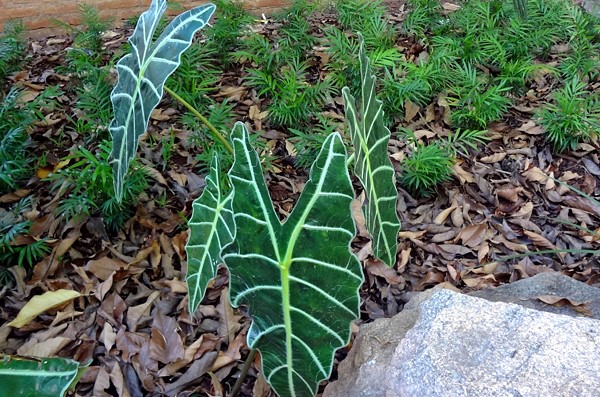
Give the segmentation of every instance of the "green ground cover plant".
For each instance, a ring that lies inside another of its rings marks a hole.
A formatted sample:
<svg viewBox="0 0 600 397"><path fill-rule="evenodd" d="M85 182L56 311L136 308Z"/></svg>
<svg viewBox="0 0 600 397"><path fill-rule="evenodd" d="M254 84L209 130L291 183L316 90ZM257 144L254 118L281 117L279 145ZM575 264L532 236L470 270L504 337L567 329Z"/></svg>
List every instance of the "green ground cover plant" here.
<svg viewBox="0 0 600 397"><path fill-rule="evenodd" d="M576 74L571 80L566 82L564 87L554 93L552 102L538 112L539 122L544 127L547 138L557 152L562 152L566 150L575 150L580 142L588 142L600 136L600 98L598 93L591 93L586 90L586 84L580 81Z"/></svg>
<svg viewBox="0 0 600 397"><path fill-rule="evenodd" d="M24 30L22 22L18 20L14 20L6 23L4 27L4 31L0 36L0 88L4 89L4 81L9 74L17 70L24 60L26 47L26 42L23 35Z"/></svg>
<svg viewBox="0 0 600 397"><path fill-rule="evenodd" d="M57 20L54 22L74 36L73 44L74 48L78 48L91 54L99 55L102 51L102 34L110 27L112 20L101 17L97 9L92 5L83 3L79 5L79 13L81 17L81 27L74 27L67 23Z"/></svg>
<svg viewBox="0 0 600 397"><path fill-rule="evenodd" d="M9 272L8 268L16 265L28 268L32 266L40 259L50 252L50 248L47 243L47 239L43 238L34 239L32 238L19 238L28 234L31 226L31 222L25 218L24 214L32 209L32 203L30 198L24 198L17 202L7 211L0 211L0 285L7 285L11 284L13 277Z"/></svg>

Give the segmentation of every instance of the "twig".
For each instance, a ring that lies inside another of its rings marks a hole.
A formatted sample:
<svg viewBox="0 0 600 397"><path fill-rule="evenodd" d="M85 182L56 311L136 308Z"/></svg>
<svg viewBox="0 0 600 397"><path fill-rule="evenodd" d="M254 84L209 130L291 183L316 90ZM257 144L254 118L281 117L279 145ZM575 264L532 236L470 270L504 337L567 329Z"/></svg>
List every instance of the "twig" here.
<svg viewBox="0 0 600 397"><path fill-rule="evenodd" d="M234 385L230 394L229 397L235 397L240 390L256 355L257 351L256 349L252 349L249 354L241 370L240 376Z"/></svg>

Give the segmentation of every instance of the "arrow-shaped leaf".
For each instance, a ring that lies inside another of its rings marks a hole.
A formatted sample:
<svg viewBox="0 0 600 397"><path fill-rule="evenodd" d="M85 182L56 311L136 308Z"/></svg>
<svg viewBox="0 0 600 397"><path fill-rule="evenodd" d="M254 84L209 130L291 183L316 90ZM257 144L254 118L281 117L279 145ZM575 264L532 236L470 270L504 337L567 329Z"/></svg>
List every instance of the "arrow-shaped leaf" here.
<svg viewBox="0 0 600 397"><path fill-rule="evenodd" d="M113 141L111 160L113 165L115 196L120 203L123 193L123 182L130 163L136 153L139 137L146 131L152 110L157 106L163 94L163 86L166 80L179 66L181 54L190 46L194 34L207 24L215 9L214 4L207 4L182 13L172 21L156 41L152 42L153 35L166 8L166 0L153 0L149 9L140 16L133 34L129 39L133 52L123 57L117 64L118 82L111 94L114 116L109 128Z"/></svg>
<svg viewBox="0 0 600 397"><path fill-rule="evenodd" d="M310 178L289 218L282 224L274 211L263 176L258 156L250 146L247 132L243 124L237 123L233 132L235 161L229 175L235 190L233 205L237 234L233 243L225 248L223 258L231 274L230 298L234 306L247 305L254 320L248 333L248 345L261 351L263 374L279 396L315 396L319 382L329 376L332 368L334 351L348 343L350 335L350 322L359 316L359 288L363 280L360 264L349 250L349 245L355 234L350 208L354 193L347 170L345 148L339 135L335 132L327 138L319 155L312 167Z"/></svg>
<svg viewBox="0 0 600 397"><path fill-rule="evenodd" d="M373 254L391 266L395 266L397 250L397 237L400 227L400 223L396 209L397 191L395 185L395 172L387 153L390 131L384 124L382 102L376 98L375 87L375 76L371 74L369 67L369 61L365 52L363 38L359 34L360 44L360 49L359 53L362 84L361 88L360 109L357 111L355 98L351 95L348 88L344 87L342 92L344 97L346 117L350 128L351 137L355 151L354 168L355 174L360 180L364 188L367 198L365 213L367 228L372 237Z"/></svg>
<svg viewBox="0 0 600 397"><path fill-rule="evenodd" d="M189 223L190 235L186 248L188 260L187 279L189 298L189 307L190 313L194 313L204 296L208 282L214 277L218 266L222 262L221 253L223 247L232 242L235 236L235 226L232 209L233 190L225 193L220 185L221 174L218 155L215 151L211 164L211 173L206 179L206 186L203 193L193 204L193 212Z"/></svg>

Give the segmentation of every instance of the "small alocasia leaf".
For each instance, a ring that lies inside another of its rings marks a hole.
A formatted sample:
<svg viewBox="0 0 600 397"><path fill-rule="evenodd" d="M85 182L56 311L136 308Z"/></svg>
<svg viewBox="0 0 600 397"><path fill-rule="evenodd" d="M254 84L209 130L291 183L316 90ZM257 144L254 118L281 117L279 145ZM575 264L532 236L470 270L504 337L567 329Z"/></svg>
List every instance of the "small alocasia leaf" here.
<svg viewBox="0 0 600 397"><path fill-rule="evenodd" d="M123 182L130 163L136 153L139 137L146 131L151 113L158 104L163 94L163 87L166 79L179 67L181 54L190 46L194 34L206 25L215 10L215 6L209 3L189 10L181 14L171 22L156 41L152 42L153 35L167 6L166 0L152 0L150 8L140 16L133 34L129 39L133 52L125 56L117 63L118 81L111 94L111 99L114 111L114 118L109 127L113 140L111 159L113 165L115 196L120 203L123 193Z"/></svg>
<svg viewBox="0 0 600 397"><path fill-rule="evenodd" d="M233 189L225 193L220 185L221 173L218 156L215 151L211 164L210 174L206 179L206 186L201 196L194 201L192 216L189 222L190 232L189 238L186 248L188 260L187 281L189 296L189 313L194 313L204 296L208 282L215 276L217 268L222 262L221 253L223 247L232 242L235 236L235 226L232 209Z"/></svg>
<svg viewBox="0 0 600 397"><path fill-rule="evenodd" d="M80 364L76 361L63 358L36 358L9 356L0 355L0 383L1 395L6 395L13 394L17 396L23 395L41 397L59 397L64 396L66 392L73 382L77 379L80 368Z"/></svg>
<svg viewBox="0 0 600 397"><path fill-rule="evenodd" d="M348 88L344 87L342 91L345 104L345 113L350 129L351 138L355 151L354 168L355 174L360 180L364 188L367 199L365 214L367 228L372 238L372 246L374 255L390 266L394 266L396 261L397 247L397 238L400 228L400 221L396 210L397 192L395 185L395 171L387 153L390 131L384 124L382 102L376 98L375 87L375 77L370 71L368 58L365 52L363 38L359 34L360 46L361 90L360 107L357 111L355 98L351 95Z"/></svg>
<svg viewBox="0 0 600 397"><path fill-rule="evenodd" d="M349 342L350 323L359 316L359 289L363 279L360 263L348 248L356 232L350 208L354 193L347 169L345 148L339 134L335 133L329 135L312 167L309 179L289 218L282 224L279 220L272 204L263 175L258 155L250 146L247 129L239 122L232 132L236 160L228 175L235 190L233 205L237 233L234 242L224 249L223 258L230 272L230 298L233 306L247 305L253 320L247 336L249 347L261 351L263 375L279 396L315 396L319 382L330 376L335 351Z"/></svg>

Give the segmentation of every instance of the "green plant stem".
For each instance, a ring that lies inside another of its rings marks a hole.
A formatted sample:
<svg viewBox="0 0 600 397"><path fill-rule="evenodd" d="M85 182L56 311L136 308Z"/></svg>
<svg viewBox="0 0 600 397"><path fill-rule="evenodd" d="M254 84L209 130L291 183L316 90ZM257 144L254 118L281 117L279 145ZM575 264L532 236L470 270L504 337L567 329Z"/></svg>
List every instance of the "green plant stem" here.
<svg viewBox="0 0 600 397"><path fill-rule="evenodd" d="M233 149L231 145L224 136L224 135L217 130L214 125L199 112L191 105L181 97L170 89L165 85L164 90L185 107L203 122L207 126L214 138L221 142L225 147L229 153L233 155Z"/></svg>
<svg viewBox="0 0 600 397"><path fill-rule="evenodd" d="M235 397L240 390L256 355L257 351L256 349L251 349L245 362L241 370L240 376L234 385L230 394L229 397Z"/></svg>
<svg viewBox="0 0 600 397"><path fill-rule="evenodd" d="M354 160L354 153L353 153L347 158L346 165L348 167L350 167L352 164Z"/></svg>

